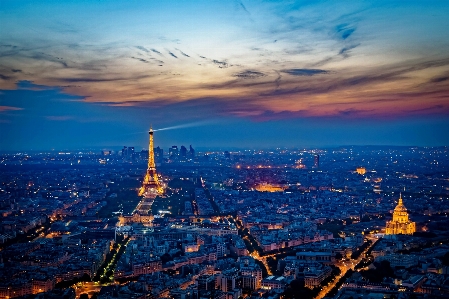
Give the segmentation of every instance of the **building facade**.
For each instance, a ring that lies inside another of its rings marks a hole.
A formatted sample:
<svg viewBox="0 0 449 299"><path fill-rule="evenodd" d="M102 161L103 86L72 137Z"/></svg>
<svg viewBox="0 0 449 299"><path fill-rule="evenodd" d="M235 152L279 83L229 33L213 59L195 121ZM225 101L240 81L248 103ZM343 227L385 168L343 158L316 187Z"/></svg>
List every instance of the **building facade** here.
<svg viewBox="0 0 449 299"><path fill-rule="evenodd" d="M400 195L399 201L393 212L393 218L391 221L387 221L386 226L386 235L403 234L413 234L416 230L416 223L409 220L409 216L406 208L403 203L401 196Z"/></svg>

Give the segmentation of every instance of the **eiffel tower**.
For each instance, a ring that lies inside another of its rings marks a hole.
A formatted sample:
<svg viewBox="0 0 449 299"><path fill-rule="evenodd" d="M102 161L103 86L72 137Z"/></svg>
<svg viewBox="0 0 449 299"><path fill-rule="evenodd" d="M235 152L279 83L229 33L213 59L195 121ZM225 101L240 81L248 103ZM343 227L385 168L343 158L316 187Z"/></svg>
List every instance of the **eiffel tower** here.
<svg viewBox="0 0 449 299"><path fill-rule="evenodd" d="M163 189L162 185L159 181L155 165L154 155L153 130L150 126L149 135L149 148L148 165L144 180L142 186L139 190L139 196L142 196L150 198L155 198L159 194L163 194Z"/></svg>

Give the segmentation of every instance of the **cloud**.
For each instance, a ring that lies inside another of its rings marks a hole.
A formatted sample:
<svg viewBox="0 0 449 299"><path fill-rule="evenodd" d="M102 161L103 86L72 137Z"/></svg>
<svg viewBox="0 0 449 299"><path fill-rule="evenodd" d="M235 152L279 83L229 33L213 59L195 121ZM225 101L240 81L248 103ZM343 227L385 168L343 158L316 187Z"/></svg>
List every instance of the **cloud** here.
<svg viewBox="0 0 449 299"><path fill-rule="evenodd" d="M191 57L189 55L178 49L175 50L178 50L183 56L187 57Z"/></svg>
<svg viewBox="0 0 449 299"><path fill-rule="evenodd" d="M219 66L219 68L225 68L229 67L229 65L226 61L212 60L213 63Z"/></svg>
<svg viewBox="0 0 449 299"><path fill-rule="evenodd" d="M149 50L142 46L136 46L136 48L145 52L147 53L151 52Z"/></svg>
<svg viewBox="0 0 449 299"><path fill-rule="evenodd" d="M143 79L151 77L151 75L149 74L143 74L137 75L130 77L119 76L114 74L106 74L100 77L87 77L89 76L78 77L55 78L56 81L57 80L63 83L79 83L83 82L88 83L111 82L128 81Z"/></svg>
<svg viewBox="0 0 449 299"><path fill-rule="evenodd" d="M282 70L282 72L295 76L313 76L319 74L324 74L328 73L328 71L319 69L285 69L287 70Z"/></svg>
<svg viewBox="0 0 449 299"><path fill-rule="evenodd" d="M240 6L243 10L245 12L250 16L252 15L250 13L242 2L243 1L239 1Z"/></svg>
<svg viewBox="0 0 449 299"><path fill-rule="evenodd" d="M355 27L352 27L348 25L350 24L342 23L344 24L340 24L335 27L335 30L337 34L341 39L345 40L351 36L354 32L356 30Z"/></svg>
<svg viewBox="0 0 449 299"><path fill-rule="evenodd" d="M24 108L9 106L0 106L0 112L13 111L23 110Z"/></svg>
<svg viewBox="0 0 449 299"><path fill-rule="evenodd" d="M149 61L142 58L130 57L133 59L140 61L144 63L149 63Z"/></svg>
<svg viewBox="0 0 449 299"><path fill-rule="evenodd" d="M198 31L178 26L183 23L173 19L173 26L158 27L148 18L149 26L157 31L147 35L134 35L131 29L128 36L116 34L97 40L86 34L82 40L67 40L60 36L44 35L40 40L30 41L9 38L3 41L8 46L0 46L0 63L0 74L9 81L0 79L1 89L16 89L14 82L34 81L38 84L27 87L20 83L19 88L39 89L54 86L66 93L76 95L89 102L106 103L116 106L143 106L142 102L155 103L163 107L204 97L214 102L221 98L223 110L231 114L252 115L266 112L266 117L287 115L286 111L320 114L320 107L324 107L322 115L334 114L343 115L349 111L369 111L370 105L377 109L394 107L387 101L375 101L381 99L387 99L406 106L424 94L427 102L423 106L439 105L447 91L448 74L443 71L447 69L448 52L430 45L432 55L441 59L424 58L411 61L393 56L408 42L391 40L389 46L396 51L384 52L380 46L383 41L376 30L379 17L363 15L366 4L348 5L347 9L337 9L333 6L300 2L285 3L269 1L264 2L253 12L252 21L248 22L246 2L234 1L231 5L223 3L231 11L217 11L220 15L213 19L211 24L222 25L223 33L219 35L207 26L210 20L198 14ZM343 103L339 110L344 112L331 111L327 103L336 101ZM233 110L224 102L239 103L238 111ZM140 28L130 20L129 29ZM439 76L436 68L444 69ZM182 40L176 38L183 34Z"/></svg>
<svg viewBox="0 0 449 299"><path fill-rule="evenodd" d="M234 76L239 78L246 79L254 79L259 78L265 76L265 74L255 71L247 70L242 72L234 74Z"/></svg>
<svg viewBox="0 0 449 299"><path fill-rule="evenodd" d="M162 53L153 48L152 47L151 51L160 55L163 56Z"/></svg>
<svg viewBox="0 0 449 299"><path fill-rule="evenodd" d="M47 90L55 88L54 86L49 86L40 84L36 84L32 81L26 80L22 80L18 82L17 83L16 85L18 89L27 90L36 90L34 91L41 90Z"/></svg>
<svg viewBox="0 0 449 299"><path fill-rule="evenodd" d="M348 117L353 116L360 116L360 114L364 114L368 112L368 113L374 111L374 109L367 110L352 108L348 108L343 110L338 110L337 113L342 116Z"/></svg>
<svg viewBox="0 0 449 299"><path fill-rule="evenodd" d="M350 50L351 50L355 48L361 44L354 44L356 45L352 45L344 47L339 51L339 55L341 55L346 58L350 56L349 55Z"/></svg>
<svg viewBox="0 0 449 299"><path fill-rule="evenodd" d="M449 80L449 76L439 76L441 77L436 77L431 79L430 81L429 79L429 83L438 83L443 82Z"/></svg>
<svg viewBox="0 0 449 299"><path fill-rule="evenodd" d="M172 57L177 58L178 58L175 54L169 51L168 52Z"/></svg>
<svg viewBox="0 0 449 299"><path fill-rule="evenodd" d="M53 63L62 65L63 67L68 68L69 66L65 60L61 57L59 57L44 53L45 52L33 52L28 56L31 58L36 60L45 61Z"/></svg>
<svg viewBox="0 0 449 299"><path fill-rule="evenodd" d="M8 80L12 77L8 76L7 76L0 74L0 79L3 80Z"/></svg>

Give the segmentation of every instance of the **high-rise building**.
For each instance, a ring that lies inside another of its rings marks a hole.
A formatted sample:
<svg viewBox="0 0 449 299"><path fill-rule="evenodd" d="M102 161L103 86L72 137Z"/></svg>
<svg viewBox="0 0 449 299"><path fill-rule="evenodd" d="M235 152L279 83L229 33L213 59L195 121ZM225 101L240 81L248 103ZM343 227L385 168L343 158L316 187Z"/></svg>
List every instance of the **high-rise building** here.
<svg viewBox="0 0 449 299"><path fill-rule="evenodd" d="M179 156L180 160L185 161L187 157L187 151L186 147L182 145L180 149Z"/></svg>
<svg viewBox="0 0 449 299"><path fill-rule="evenodd" d="M232 269L221 273L216 278L215 284L217 288L224 292L233 291L236 287L237 273L235 273Z"/></svg>
<svg viewBox="0 0 449 299"><path fill-rule="evenodd" d="M189 155L191 159L194 159L195 157L195 151L192 146L191 144L190 146Z"/></svg>
<svg viewBox="0 0 449 299"><path fill-rule="evenodd" d="M164 162L163 161L163 149L161 149L158 145L158 147L154 149L155 159L158 163Z"/></svg>
<svg viewBox="0 0 449 299"><path fill-rule="evenodd" d="M140 153L140 158L141 160L145 160L147 159L149 155L149 151L147 150L142 150Z"/></svg>
<svg viewBox="0 0 449 299"><path fill-rule="evenodd" d="M215 281L214 276L210 275L202 275L198 277L196 281L196 285L198 290L208 290L208 291L216 289L215 288Z"/></svg>
<svg viewBox="0 0 449 299"><path fill-rule="evenodd" d="M403 203L401 195L400 196L399 201L393 212L393 218L391 221L387 221L386 226L386 235L397 234L413 234L416 230L416 223L409 220L408 212L406 208Z"/></svg>
<svg viewBox="0 0 449 299"><path fill-rule="evenodd" d="M320 166L320 157L317 153L314 157L314 168L319 168Z"/></svg>
<svg viewBox="0 0 449 299"><path fill-rule="evenodd" d="M125 160L130 161L134 159L136 157L134 156L135 148L133 147L127 147L125 145L121 151L122 155L122 159Z"/></svg>
<svg viewBox="0 0 449 299"><path fill-rule="evenodd" d="M178 147L175 145L173 146L169 149L169 158L172 160L174 160L178 158Z"/></svg>
<svg viewBox="0 0 449 299"><path fill-rule="evenodd" d="M163 193L163 189L161 184L159 181L158 176L156 171L154 155L154 147L153 134L154 132L152 128L150 128L149 133L149 148L148 165L147 169L142 186L139 190L139 196L154 197L158 194Z"/></svg>
<svg viewBox="0 0 449 299"><path fill-rule="evenodd" d="M242 278L242 287L246 289L254 290L260 288L262 279L262 271L259 266L256 264L251 266L247 265L246 265L240 269Z"/></svg>

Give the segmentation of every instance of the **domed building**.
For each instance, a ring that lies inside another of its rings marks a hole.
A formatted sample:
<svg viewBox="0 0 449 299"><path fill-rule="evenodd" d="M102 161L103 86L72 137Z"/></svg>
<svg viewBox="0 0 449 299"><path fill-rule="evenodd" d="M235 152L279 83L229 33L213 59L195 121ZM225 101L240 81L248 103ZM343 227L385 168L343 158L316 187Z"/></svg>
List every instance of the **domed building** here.
<svg viewBox="0 0 449 299"><path fill-rule="evenodd" d="M403 203L401 195L400 196L399 201L393 212L393 218L391 221L387 221L386 226L386 235L399 234L413 234L416 230L416 223L409 220L409 216L406 208Z"/></svg>

